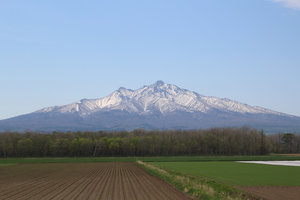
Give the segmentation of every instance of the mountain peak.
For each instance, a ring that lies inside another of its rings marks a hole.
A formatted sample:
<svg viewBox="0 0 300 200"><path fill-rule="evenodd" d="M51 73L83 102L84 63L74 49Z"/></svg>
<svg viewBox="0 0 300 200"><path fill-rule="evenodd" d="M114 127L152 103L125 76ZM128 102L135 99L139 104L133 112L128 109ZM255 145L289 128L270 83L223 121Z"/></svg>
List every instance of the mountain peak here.
<svg viewBox="0 0 300 200"><path fill-rule="evenodd" d="M83 99L68 105L45 108L36 112L11 119L7 119L7 121L0 122L0 129L16 129L18 123L21 130L31 129L36 130L57 130L57 127L62 127L62 130L77 129L75 130L126 129L146 128L155 129L182 129L190 129L223 126L237 126L250 125L253 127L271 127L275 124L280 124L286 127L289 123L294 126L299 128L300 118L259 107L252 106L228 99L204 96L192 91L184 89L172 84L168 84L160 80L151 85L145 86L136 90L127 89L122 87L105 97L96 99ZM11 123L11 127L7 125Z"/></svg>
<svg viewBox="0 0 300 200"><path fill-rule="evenodd" d="M171 84L166 83L160 80L151 85L143 87L145 88L149 88L147 89L153 90L153 92L159 93L164 92L168 93L172 93L172 95L176 95L176 93L181 92L179 91L183 92L187 90L178 87L178 86Z"/></svg>
<svg viewBox="0 0 300 200"><path fill-rule="evenodd" d="M162 80L159 80L155 82L154 85L157 86L161 86L165 84Z"/></svg>
<svg viewBox="0 0 300 200"><path fill-rule="evenodd" d="M65 113L68 112L76 112L81 116L85 116L95 112L106 111L126 111L130 113L135 113L140 114L157 112L162 114L176 112L184 112L193 113L195 112L206 113L214 111L221 112L250 113L255 114L259 113L264 114L283 114L270 110L251 106L227 99L222 99L215 97L209 97L184 89L172 84L167 84L160 80L151 85L145 86L139 89L135 90L128 89L121 87L110 95L106 97L92 100L85 99L82 101L72 104L64 106L56 107L56 111ZM44 109L41 111L50 111L53 109Z"/></svg>

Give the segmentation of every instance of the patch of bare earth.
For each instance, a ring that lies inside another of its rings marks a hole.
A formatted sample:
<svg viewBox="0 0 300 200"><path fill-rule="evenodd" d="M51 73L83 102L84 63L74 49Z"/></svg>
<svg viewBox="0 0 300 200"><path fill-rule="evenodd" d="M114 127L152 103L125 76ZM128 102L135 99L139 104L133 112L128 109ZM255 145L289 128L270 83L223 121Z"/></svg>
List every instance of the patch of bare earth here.
<svg viewBox="0 0 300 200"><path fill-rule="evenodd" d="M300 198L300 186L248 186L246 187L238 186L238 188L245 191L264 198L267 200L299 200Z"/></svg>
<svg viewBox="0 0 300 200"><path fill-rule="evenodd" d="M1 167L0 176L0 199L10 200L21 199L34 199L38 200L59 199L110 199L114 200L137 199L149 199L158 200L162 199L179 200L190 199L170 185L157 178L152 176L146 172L140 167L133 163L91 163L53 164L27 164L11 166Z"/></svg>

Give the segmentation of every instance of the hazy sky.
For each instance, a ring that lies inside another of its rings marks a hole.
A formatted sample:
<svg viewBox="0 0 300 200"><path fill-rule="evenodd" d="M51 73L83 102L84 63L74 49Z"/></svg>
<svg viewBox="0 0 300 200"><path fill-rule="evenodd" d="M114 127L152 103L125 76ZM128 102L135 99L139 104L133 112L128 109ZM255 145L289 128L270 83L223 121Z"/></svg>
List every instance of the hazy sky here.
<svg viewBox="0 0 300 200"><path fill-rule="evenodd" d="M0 1L0 119L27 113L49 106L68 104L83 98L95 98L104 97L120 87L135 89L161 80L205 95L232 99L252 105L260 106L300 116L300 0L179 0L151 0L77 1L73 0L65 1L21 1Z"/></svg>

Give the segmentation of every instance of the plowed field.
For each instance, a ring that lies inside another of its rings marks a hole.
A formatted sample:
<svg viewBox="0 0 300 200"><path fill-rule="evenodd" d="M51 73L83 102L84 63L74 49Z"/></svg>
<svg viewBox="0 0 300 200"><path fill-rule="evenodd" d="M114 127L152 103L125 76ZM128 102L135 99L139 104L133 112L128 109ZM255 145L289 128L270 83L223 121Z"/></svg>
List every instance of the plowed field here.
<svg viewBox="0 0 300 200"><path fill-rule="evenodd" d="M118 200L125 199L166 199L179 200L190 199L182 193L173 188L172 186L150 175L134 163L86 163L60 164L25 164L10 166L2 166L0 172L0 199L10 200L11 199L46 199L114 199Z"/></svg>
<svg viewBox="0 0 300 200"><path fill-rule="evenodd" d="M299 200L300 198L300 186L249 186L247 187L238 187L241 189L248 192L252 193L256 195L264 198L268 200Z"/></svg>

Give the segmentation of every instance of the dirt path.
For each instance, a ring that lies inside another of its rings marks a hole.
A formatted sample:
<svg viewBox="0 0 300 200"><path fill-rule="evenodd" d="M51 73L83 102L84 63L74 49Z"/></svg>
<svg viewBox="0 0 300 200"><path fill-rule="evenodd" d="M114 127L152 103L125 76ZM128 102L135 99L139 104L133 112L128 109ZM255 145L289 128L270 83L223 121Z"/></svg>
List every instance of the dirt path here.
<svg viewBox="0 0 300 200"><path fill-rule="evenodd" d="M0 176L0 199L10 200L19 199L42 199L46 200L51 199L114 199L118 200L133 199L138 199L161 200L159 199L181 200L190 199L170 185L157 178L150 175L134 163L85 163L63 164L56 164L27 164L1 167Z"/></svg>
<svg viewBox="0 0 300 200"><path fill-rule="evenodd" d="M299 200L300 198L300 186L253 186L243 187L239 186L238 188L250 193L251 193L264 198L268 200Z"/></svg>

